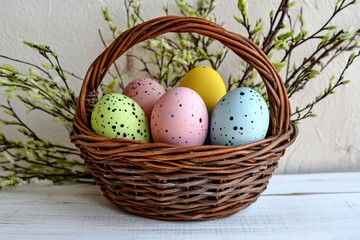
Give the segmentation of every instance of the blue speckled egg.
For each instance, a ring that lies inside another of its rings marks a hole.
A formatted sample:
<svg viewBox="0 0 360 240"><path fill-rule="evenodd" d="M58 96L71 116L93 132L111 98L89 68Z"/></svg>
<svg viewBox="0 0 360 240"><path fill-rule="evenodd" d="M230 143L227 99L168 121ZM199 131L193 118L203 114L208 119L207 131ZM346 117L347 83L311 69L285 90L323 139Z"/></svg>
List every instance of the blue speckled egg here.
<svg viewBox="0 0 360 240"><path fill-rule="evenodd" d="M247 144L264 139L268 130L269 124L269 109L263 97L256 91L247 87L240 87L242 88L235 89L229 92L223 97L222 97L213 110L210 121L210 140L212 145L238 146Z"/></svg>

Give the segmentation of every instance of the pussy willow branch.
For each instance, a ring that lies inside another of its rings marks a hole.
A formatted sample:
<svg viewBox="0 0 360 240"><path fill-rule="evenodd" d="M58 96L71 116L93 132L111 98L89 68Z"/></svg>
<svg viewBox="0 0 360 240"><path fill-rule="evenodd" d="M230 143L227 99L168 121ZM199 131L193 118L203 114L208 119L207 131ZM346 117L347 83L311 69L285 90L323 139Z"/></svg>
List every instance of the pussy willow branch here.
<svg viewBox="0 0 360 240"><path fill-rule="evenodd" d="M354 0L346 4L345 5L346 0L342 0L340 4L340 6L335 6L334 10L332 14L324 24L315 32L309 36L304 38L293 45L290 45L290 46L289 50L287 50L282 60L283 62L286 59L289 52L293 52L291 51L298 46L303 44L308 41L313 39L317 39L319 37L318 34L324 31L329 24L334 18L337 14L349 6L355 4L356 2L356 0Z"/></svg>
<svg viewBox="0 0 360 240"><path fill-rule="evenodd" d="M0 55L0 58L2 58L13 61L14 62L16 62L27 65L31 67L33 67L39 70L45 74L48 78L53 80L53 79L50 73L45 70L39 66L35 64L31 63L21 60L9 57L4 55Z"/></svg>
<svg viewBox="0 0 360 240"><path fill-rule="evenodd" d="M289 0L282 0L274 16L270 18L270 28L263 42L262 46L262 50L263 50L265 54L269 54L272 49L274 48L274 43L273 45L274 40L279 32L282 28L282 26L284 23L284 21L289 9L288 4L289 6Z"/></svg>
<svg viewBox="0 0 360 240"><path fill-rule="evenodd" d="M56 183L67 181L74 181L83 182L87 179L91 179L90 175L79 160L80 154L78 150L74 148L60 145L51 141L47 141L40 136L28 125L26 120L22 119L16 112L9 97L4 104L0 104L0 108L6 111L8 116L7 119L0 119L0 124L17 126L18 130L26 139L22 141L11 140L7 138L6 134L0 132L0 151L8 161L1 161L0 169L3 170L0 177L3 182L8 179L10 184L17 183L12 181L13 177L17 179L28 180L35 177L43 179L49 179ZM62 124L70 131L70 126L73 120L72 117L76 104L76 96L67 83L66 72L62 67L57 54L48 47L43 45L38 45L27 42L25 44L39 52L41 56L45 58L50 65L49 71L39 66L35 64L1 55L2 58L26 65L41 72L44 77L35 72L29 72L29 75L19 73L14 67L8 66L1 67L2 73L0 76L4 78L1 82L1 87L9 89L14 88L13 93L9 92L9 96L14 95L16 90L16 98L29 107L29 111L38 110L48 115L61 120ZM55 71L62 81L58 84L50 72L51 70ZM33 93L35 101L31 99ZM75 157L74 161L68 158ZM79 79L74 73L73 77ZM37 101L36 96L41 97Z"/></svg>
<svg viewBox="0 0 360 240"><path fill-rule="evenodd" d="M315 98L315 100L308 104L304 107L300 109L297 109L293 114L292 112L292 116L295 116L296 121L300 121L308 117L312 112L314 105L323 100L329 95L334 93L335 88L343 84L347 83L343 81L344 79L345 73L354 61L354 60L360 56L360 51L348 60L346 64L334 85L330 86L324 93L319 96Z"/></svg>
<svg viewBox="0 0 360 240"><path fill-rule="evenodd" d="M334 35L329 41L328 43L322 46L317 48L309 57L305 58L301 64L297 69L293 71L291 75L286 79L285 84L288 90L288 94L290 98L295 92L303 88L299 88L300 83L299 79L305 79L301 76L304 74L315 68L315 66L319 64L321 59L323 59L328 56L331 52L337 49L342 42L336 42L338 38L342 33L343 35L343 31L340 31ZM297 79L294 82L293 79ZM317 57L318 53L320 55Z"/></svg>
<svg viewBox="0 0 360 240"><path fill-rule="evenodd" d="M100 29L98 29L99 36L104 47L105 48L107 48L107 45ZM119 69L116 63L116 62L113 64L116 72L119 77L121 78L121 74ZM108 74L114 78L116 77L115 73L114 75L110 70L108 70ZM122 90L124 87L122 82L121 80L120 87Z"/></svg>
<svg viewBox="0 0 360 240"><path fill-rule="evenodd" d="M360 48L355 40L356 36L360 36L360 29L358 29L355 33L354 35L345 45L338 48L335 51L328 61L327 63L322 66L321 67L320 71L322 71L326 68L327 68L329 64L344 52L347 52L352 51L355 49Z"/></svg>
<svg viewBox="0 0 360 240"><path fill-rule="evenodd" d="M270 27L267 35L265 35L261 48L267 54L274 48L273 42L278 33L282 28L286 14L288 13L288 8L289 0L282 0L275 13L273 17L270 17ZM228 85L228 90L232 89L235 84L239 86L243 85L246 80L250 78L253 68L248 64L246 64L241 79L240 77L236 83L230 83L230 81ZM247 22L246 17L242 14L243 20L242 24L247 32L249 39L253 41L255 38L253 31L250 26Z"/></svg>
<svg viewBox="0 0 360 240"><path fill-rule="evenodd" d="M285 51L285 53L282 59L281 58L281 62L286 61L289 63L291 62L291 54L295 48L299 47L301 45L310 40L318 39L319 38L318 34L324 31L329 24L334 18L337 14L349 6L355 3L355 1L352 1L347 4L345 4L345 0L343 0L340 5L341 6L335 6L335 8L332 14L329 18L319 29L309 36L302 39L301 40L289 45L289 49ZM303 62L289 77L287 72L287 74L285 83L286 87L292 80L299 71L301 71L301 67L302 67L312 58L310 57L303 61ZM337 37L338 36L343 32L341 31L337 33ZM290 15L288 15L288 18L291 19ZM292 36L292 42L294 40ZM321 50L324 49L323 46ZM313 58L314 54L312 54ZM291 27L294 28L294 26ZM317 52L319 52L318 49Z"/></svg>
<svg viewBox="0 0 360 240"><path fill-rule="evenodd" d="M56 53L51 50L49 46L42 47L39 45L35 44L31 44L31 47L38 50L39 54L43 56L50 64L55 70L62 80L62 81L66 88L70 96L72 101L72 105L75 106L77 105L77 101L74 93L70 88L66 80L66 78L61 66L58 58ZM57 64L54 64L50 57L47 55L49 54L55 59L56 63Z"/></svg>
<svg viewBox="0 0 360 240"><path fill-rule="evenodd" d="M12 116L17 120L17 125L21 126L28 130L31 135L29 136L32 138L37 141L41 140L38 136L31 128L26 125L16 113L11 105L10 101L8 99L7 102L8 106L6 106L2 104L0 104L0 107L8 110L12 112Z"/></svg>

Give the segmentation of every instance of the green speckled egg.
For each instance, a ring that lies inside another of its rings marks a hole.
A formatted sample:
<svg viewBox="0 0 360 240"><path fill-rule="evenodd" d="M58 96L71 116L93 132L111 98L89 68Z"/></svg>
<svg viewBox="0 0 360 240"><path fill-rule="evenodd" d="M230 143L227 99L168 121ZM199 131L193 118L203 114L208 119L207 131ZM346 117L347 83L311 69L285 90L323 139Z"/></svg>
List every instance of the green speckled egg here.
<svg viewBox="0 0 360 240"><path fill-rule="evenodd" d="M148 121L144 112L140 106L132 99L122 94L116 93L109 93L100 98L94 107L91 117L91 124L93 131L100 135L111 138L121 138L146 142L150 142L150 130Z"/></svg>

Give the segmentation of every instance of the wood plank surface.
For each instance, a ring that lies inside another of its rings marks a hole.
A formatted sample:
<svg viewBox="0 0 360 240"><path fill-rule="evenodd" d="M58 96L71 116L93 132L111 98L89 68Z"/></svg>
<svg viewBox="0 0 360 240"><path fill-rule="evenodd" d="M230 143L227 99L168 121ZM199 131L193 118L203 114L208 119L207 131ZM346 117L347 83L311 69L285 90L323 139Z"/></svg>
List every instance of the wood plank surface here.
<svg viewBox="0 0 360 240"><path fill-rule="evenodd" d="M169 222L152 220L127 214L108 203L102 196L97 186L86 184L71 184L51 187L25 186L9 191L0 191L0 240L15 239L77 239L128 239L184 240L191 239L201 240L230 239L354 239L360 239L360 172L350 173L307 174L297 175L274 175L270 182L268 189L262 194L259 200L246 209L228 218L202 222Z"/></svg>

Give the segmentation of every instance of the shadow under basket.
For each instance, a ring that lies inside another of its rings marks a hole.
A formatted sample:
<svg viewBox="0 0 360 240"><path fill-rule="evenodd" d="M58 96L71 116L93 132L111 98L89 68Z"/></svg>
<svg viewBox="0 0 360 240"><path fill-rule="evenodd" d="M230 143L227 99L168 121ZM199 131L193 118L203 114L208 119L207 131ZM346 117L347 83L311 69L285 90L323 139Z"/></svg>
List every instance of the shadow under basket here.
<svg viewBox="0 0 360 240"><path fill-rule="evenodd" d="M298 131L297 126L290 122L290 106L285 88L277 71L259 47L245 37L226 30L220 26L205 19L174 16L167 16L154 19L135 26L122 34L92 63L84 79L75 116L71 140L81 150L81 156L106 198L111 202L126 211L138 215L161 220L203 220L221 218L234 214L254 203L267 186L269 180L286 148L295 141ZM156 37L169 32L192 32L213 38L223 44L258 71L266 87L269 102L270 116L270 124L267 137L263 140L249 144L236 147L208 145L189 147L183 147L160 143L143 143L131 140L101 137L92 131L89 116L98 98L97 90L102 80L115 60L133 46L148 39Z"/></svg>

